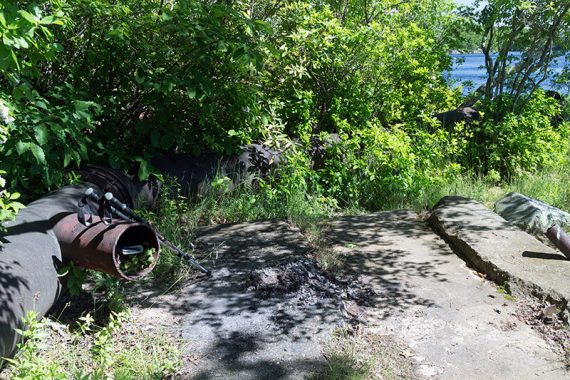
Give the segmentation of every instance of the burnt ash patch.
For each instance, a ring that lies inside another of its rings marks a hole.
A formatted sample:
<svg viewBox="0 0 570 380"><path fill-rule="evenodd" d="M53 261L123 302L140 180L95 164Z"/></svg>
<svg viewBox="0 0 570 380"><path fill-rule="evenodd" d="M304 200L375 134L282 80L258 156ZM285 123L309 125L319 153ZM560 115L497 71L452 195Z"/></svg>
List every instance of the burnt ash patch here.
<svg viewBox="0 0 570 380"><path fill-rule="evenodd" d="M333 300L338 301L340 310L345 310L346 304L355 304L362 307L369 306L369 299L375 293L372 289L364 286L353 277L336 278L321 269L316 262L307 258L303 258L279 263L252 271L245 279L244 286L248 291L253 291L257 297L261 299L276 298L285 299L288 304L299 306L308 305L315 305L321 302ZM354 319L350 312L344 314L350 320Z"/></svg>

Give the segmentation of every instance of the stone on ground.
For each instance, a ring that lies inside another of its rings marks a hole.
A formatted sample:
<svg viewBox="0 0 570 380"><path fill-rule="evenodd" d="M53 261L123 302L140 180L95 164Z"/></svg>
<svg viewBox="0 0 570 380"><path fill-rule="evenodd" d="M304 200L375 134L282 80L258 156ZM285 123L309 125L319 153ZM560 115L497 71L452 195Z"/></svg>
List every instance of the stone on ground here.
<svg viewBox="0 0 570 380"><path fill-rule="evenodd" d="M506 282L514 293L530 294L557 304L562 307L567 307L570 296L570 283L568 279L570 272L570 262L560 253L546 246L533 237L508 222L478 202L462 197L445 197L434 207L430 219L431 224L474 265L491 279L499 283Z"/></svg>
<svg viewBox="0 0 570 380"><path fill-rule="evenodd" d="M544 233L551 227L556 224L566 230L570 225L570 214L539 200L515 192L511 192L501 199L495 204L495 210L501 217L524 230L536 235L540 237L544 237Z"/></svg>
<svg viewBox="0 0 570 380"><path fill-rule="evenodd" d="M419 371L418 375L429 378L452 379L474 378L489 379L530 379L538 378L557 379L568 378L564 364L543 339L528 326L516 319L514 303L504 299L493 284L478 276L423 222L411 211L398 211L359 216L343 217L332 221L328 235L337 250L345 256L347 266L360 275L361 282L373 289L374 294L364 311L369 329L401 340L409 346ZM445 215L458 217L465 214L465 210L458 209ZM458 223L457 231L463 231Z"/></svg>

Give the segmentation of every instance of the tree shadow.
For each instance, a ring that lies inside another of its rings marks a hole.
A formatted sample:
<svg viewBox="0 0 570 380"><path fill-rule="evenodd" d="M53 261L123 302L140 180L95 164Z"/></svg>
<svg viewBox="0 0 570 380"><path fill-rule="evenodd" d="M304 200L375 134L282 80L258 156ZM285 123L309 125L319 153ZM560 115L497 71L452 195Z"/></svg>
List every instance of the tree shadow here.
<svg viewBox="0 0 570 380"><path fill-rule="evenodd" d="M522 254L523 257L534 258L549 260L556 260L567 261L569 260L565 257L559 254L542 252L528 251L524 251Z"/></svg>
<svg viewBox="0 0 570 380"><path fill-rule="evenodd" d="M29 290L29 283L25 278L17 275L22 269L22 265L17 261L13 260L8 262L0 262L0 352L6 355L10 353L15 345L17 339L17 335L14 331L14 326L18 326L21 323L20 316L25 315L24 305L19 300L20 293L24 290ZM0 246L0 255L2 255L2 246ZM0 367L3 362L0 356Z"/></svg>
<svg viewBox="0 0 570 380"><path fill-rule="evenodd" d="M341 300L337 293L322 291L311 285L312 277L321 275L308 273L300 286L280 292L264 293L251 287L251 277L253 272L283 267L300 260L305 260L310 250L300 232L281 221L266 221L243 224L232 224L206 227L199 231L197 248L200 255L210 258L206 264L212 272L212 277L195 279L174 294L162 294L160 289L141 292L132 299L142 307L151 308L182 318L181 334L188 346L187 352L201 358L198 368L191 368L194 378L207 379L215 377L280 378L300 376L326 364L321 349L321 343L326 340L332 330L345 322L341 310Z"/></svg>
<svg viewBox="0 0 570 380"><path fill-rule="evenodd" d="M415 279L419 278L434 280L438 282L447 282L446 274L438 268L448 263L453 254L443 240L437 238L424 222L418 220L414 212L406 210L391 211L372 214L340 217L332 221L328 227L330 239L336 250L343 254L347 269L352 273L358 276L360 281L374 289L374 293L368 301L368 305L374 309L376 318L385 319L408 308L416 306L435 307L436 303L430 299L423 298L417 295ZM427 259L422 255L414 255L417 248L412 244L435 253ZM402 240L407 240L406 244L400 244Z"/></svg>

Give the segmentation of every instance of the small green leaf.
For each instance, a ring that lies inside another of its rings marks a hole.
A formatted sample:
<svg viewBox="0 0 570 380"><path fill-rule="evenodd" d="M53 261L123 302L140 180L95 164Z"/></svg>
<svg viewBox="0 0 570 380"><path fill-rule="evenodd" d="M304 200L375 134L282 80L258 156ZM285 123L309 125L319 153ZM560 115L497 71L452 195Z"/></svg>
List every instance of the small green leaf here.
<svg viewBox="0 0 570 380"><path fill-rule="evenodd" d="M196 89L194 88L188 88L187 90L187 94L190 99L192 99L196 97Z"/></svg>
<svg viewBox="0 0 570 380"><path fill-rule="evenodd" d="M140 164L139 170L138 173L138 179L142 181L147 180L151 173L151 165L148 161L144 160L142 160Z"/></svg>
<svg viewBox="0 0 570 380"><path fill-rule="evenodd" d="M35 158L37 162L37 163L41 165L46 163L45 154L42 148L34 143L30 143L30 149Z"/></svg>
<svg viewBox="0 0 570 380"><path fill-rule="evenodd" d="M20 70L20 66L18 60L14 51L15 50L10 50L10 56L18 71Z"/></svg>
<svg viewBox="0 0 570 380"><path fill-rule="evenodd" d="M38 101L34 101L33 103L35 106L44 110L48 110L47 104L42 100L36 100Z"/></svg>
<svg viewBox="0 0 570 380"><path fill-rule="evenodd" d="M31 143L27 142L18 141L16 144L16 150L19 156L30 150Z"/></svg>
<svg viewBox="0 0 570 380"><path fill-rule="evenodd" d="M49 15L49 16L44 17L40 20L40 24L47 25L53 24L56 20L56 19L53 15Z"/></svg>
<svg viewBox="0 0 570 380"><path fill-rule="evenodd" d="M19 10L18 12L24 19L33 24L37 23L36 22L36 18L30 13L24 10Z"/></svg>
<svg viewBox="0 0 570 380"><path fill-rule="evenodd" d="M84 101L74 101L73 103L74 105L75 111L78 112L88 111L89 109L93 104L92 102Z"/></svg>
<svg viewBox="0 0 570 380"><path fill-rule="evenodd" d="M11 202L9 206L13 211L17 213L20 209L22 209L26 207L25 205L19 202ZM19 193L18 193L13 193L16 194L19 199L20 195Z"/></svg>
<svg viewBox="0 0 570 380"><path fill-rule="evenodd" d="M70 163L72 159L72 156L67 152L65 152L64 157L64 167L67 167Z"/></svg>
<svg viewBox="0 0 570 380"><path fill-rule="evenodd" d="M37 141L40 146L46 145L45 144L49 141L48 140L49 133L47 128L43 126L39 126L34 128L36 141Z"/></svg>

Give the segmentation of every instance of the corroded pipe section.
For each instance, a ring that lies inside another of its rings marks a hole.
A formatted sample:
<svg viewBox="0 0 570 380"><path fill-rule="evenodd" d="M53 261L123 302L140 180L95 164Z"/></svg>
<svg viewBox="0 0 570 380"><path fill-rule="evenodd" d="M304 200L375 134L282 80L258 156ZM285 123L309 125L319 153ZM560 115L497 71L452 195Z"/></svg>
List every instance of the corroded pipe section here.
<svg viewBox="0 0 570 380"><path fill-rule="evenodd" d="M149 273L155 266L159 258L160 244L155 232L149 227L143 224L116 220L110 225L106 225L97 217L93 216L93 224L86 226L78 222L77 213L72 213L65 216L55 224L53 229L60 245L62 256L72 261L78 266L85 268L101 271L123 280L135 280ZM130 257L122 253L123 247L141 246L145 249L154 247L153 259L151 263L135 273L126 273L121 264L130 259Z"/></svg>
<svg viewBox="0 0 570 380"><path fill-rule="evenodd" d="M63 286L57 271L64 265L58 240L53 230L53 222L61 220L61 216L76 212L78 200L82 198L86 189L91 187L100 193L110 188L118 194L129 193L126 201L130 199L134 207L142 207L153 203L158 193L158 187L150 183L137 183L131 179L119 176L116 172L105 168L94 171L87 169L82 172L85 176L83 180L93 179L93 183L63 187L31 203L16 216L15 220L4 223L7 232L1 237L0 252L0 368L3 362L2 358L11 356L19 339L15 329L23 327L21 321L28 311L34 311L40 316L44 315L58 298ZM152 245L158 248L158 242ZM138 273L139 278L144 273Z"/></svg>
<svg viewBox="0 0 570 380"><path fill-rule="evenodd" d="M562 228L555 224L547 230L546 235L553 244L570 260L570 237L566 234Z"/></svg>

